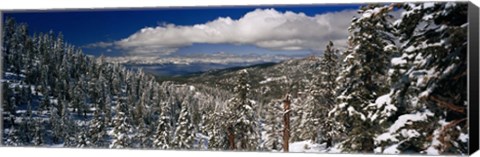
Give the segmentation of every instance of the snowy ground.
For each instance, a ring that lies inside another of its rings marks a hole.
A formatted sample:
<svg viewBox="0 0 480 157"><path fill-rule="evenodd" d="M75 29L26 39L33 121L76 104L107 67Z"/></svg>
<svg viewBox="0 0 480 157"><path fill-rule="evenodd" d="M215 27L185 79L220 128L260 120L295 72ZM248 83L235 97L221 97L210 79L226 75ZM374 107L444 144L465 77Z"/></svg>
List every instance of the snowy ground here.
<svg viewBox="0 0 480 157"><path fill-rule="evenodd" d="M302 141L294 142L289 144L289 152L297 152L316 153L337 153L341 152L337 149L333 148L326 148L326 143L322 144L313 143L309 140L305 140L307 141Z"/></svg>
<svg viewBox="0 0 480 157"><path fill-rule="evenodd" d="M303 141L290 143L289 148L289 152L324 152L326 151L325 146L324 144L315 144L313 143L309 140L305 141Z"/></svg>

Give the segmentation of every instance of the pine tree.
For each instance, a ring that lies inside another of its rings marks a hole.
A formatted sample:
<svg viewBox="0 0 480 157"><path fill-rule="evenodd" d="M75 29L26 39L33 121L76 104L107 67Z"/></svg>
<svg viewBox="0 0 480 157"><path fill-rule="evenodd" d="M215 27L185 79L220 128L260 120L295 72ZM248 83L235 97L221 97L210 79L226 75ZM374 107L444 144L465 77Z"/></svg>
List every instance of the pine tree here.
<svg viewBox="0 0 480 157"><path fill-rule="evenodd" d="M87 85L88 84L86 79L84 75L82 75L79 79L79 80L73 90L74 94L72 100L72 106L74 110L77 114L79 117L84 112L86 104L87 98L87 94L85 88Z"/></svg>
<svg viewBox="0 0 480 157"><path fill-rule="evenodd" d="M390 47L395 46L391 34L393 28L389 21L391 8L389 6L371 5L362 7L359 11L361 17L354 18L349 29L351 33L349 40L350 45L344 62L344 68L340 76L340 80L344 80L343 85L340 89L341 90L337 99L339 104L334 107L332 118L340 121L342 128L348 128L344 131L347 135L341 146L343 151L352 152L373 152L374 146L374 137L385 124L379 124L377 119L369 117L372 109L368 107L375 103L376 98L388 92L388 86L383 85L386 80L388 67L392 53ZM375 105L372 110L376 110Z"/></svg>
<svg viewBox="0 0 480 157"><path fill-rule="evenodd" d="M72 118L69 110L68 107L69 106L67 100L63 99L59 99L62 100L57 102L59 102L57 107L60 111L60 125L61 129L60 132L62 139L63 137L64 146L67 147L76 147L78 143L77 142L77 134L80 132L79 127L81 127L74 122Z"/></svg>
<svg viewBox="0 0 480 157"><path fill-rule="evenodd" d="M4 128L7 128L11 126L13 127L15 125L16 113L16 108L17 108L14 95L15 95L14 91L10 88L9 89L10 83L6 82L1 85L3 89L4 92L3 93L2 108L4 112L2 114L4 122L2 123Z"/></svg>
<svg viewBox="0 0 480 157"><path fill-rule="evenodd" d="M2 133L4 134L3 141L4 139L3 144L7 146L21 146L23 142L20 136L24 134L19 132L21 131L18 129L22 127L18 125L16 125L8 128L8 131L6 128Z"/></svg>
<svg viewBox="0 0 480 157"><path fill-rule="evenodd" d="M131 121L128 114L127 104L123 101L125 101L124 98L120 98L117 103L117 106L115 116L113 119L113 124L114 126L112 132L113 138L114 138L112 142L109 147L112 148L130 148L132 145L131 140L132 142L131 135L133 126L131 125Z"/></svg>
<svg viewBox="0 0 480 157"><path fill-rule="evenodd" d="M199 143L199 149L203 150L207 150L208 148L208 138L203 138L209 136L208 123L209 123L208 118L207 112L204 109L201 113L201 118L198 125L198 132L202 135L199 138L198 145Z"/></svg>
<svg viewBox="0 0 480 157"><path fill-rule="evenodd" d="M15 33L16 27L16 23L14 19L12 18L7 18L5 22L5 26L3 30L3 46L4 47L2 51L3 65L3 69L4 67L5 71L10 71L12 63L12 56L15 50L14 51L14 46L18 44L13 37Z"/></svg>
<svg viewBox="0 0 480 157"><path fill-rule="evenodd" d="M461 138L467 135L468 126L466 122L467 90L467 32L468 26L467 13L468 7L467 3L457 2L450 2L446 3L407 3L402 6L405 11L401 19L395 22L401 36L400 40L404 46L400 47L401 55L393 60L397 66L394 67L398 74L393 76L395 85L390 95L391 101L401 107L400 114L391 127L376 138L377 152L390 153L401 153L413 151L431 154L462 154L466 153L468 138Z"/></svg>
<svg viewBox="0 0 480 157"><path fill-rule="evenodd" d="M95 110L94 113L94 117L92 121L89 123L91 123L88 131L88 136L90 136L91 142L93 146L102 148L105 147L106 147L106 141L105 139L107 134L106 133L106 127L104 119L100 113L100 111L99 110Z"/></svg>
<svg viewBox="0 0 480 157"><path fill-rule="evenodd" d="M87 129L81 129L80 132L77 133L77 138L76 136L75 142L77 143L76 147L82 148L86 147L90 147L92 144L91 139L89 135L87 135L88 133Z"/></svg>
<svg viewBox="0 0 480 157"><path fill-rule="evenodd" d="M281 135L282 127L282 119L281 119L283 111L281 110L282 103L277 101L273 101L273 102L266 105L265 109L266 113L265 124L266 138L263 144L263 148L269 151L278 151L282 149L282 133Z"/></svg>
<svg viewBox="0 0 480 157"><path fill-rule="evenodd" d="M306 101L302 99L299 101L292 101L291 106L291 131L292 133L290 138L290 142L301 141L305 140L303 136L302 137L304 130L304 126L305 121L304 116L304 109L308 103L303 102Z"/></svg>
<svg viewBox="0 0 480 157"><path fill-rule="evenodd" d="M341 133L333 128L337 126L335 120L328 118L323 118L328 116L328 114L333 108L336 103L335 97L336 95L337 85L338 67L339 69L338 61L339 63L338 54L338 50L334 48L334 44L330 41L327 46L320 64L319 83L319 89L314 95L316 100L322 105L318 124L320 125L319 132L320 137L319 137L322 142L326 142L327 147L333 146L334 142L338 142L340 134Z"/></svg>
<svg viewBox="0 0 480 157"><path fill-rule="evenodd" d="M299 140L309 140L316 143L318 133L319 129L318 126L320 125L319 122L322 110L320 105L324 105L319 103L316 98L311 95L311 96L307 97L307 98L301 108L300 112L302 112L297 129L298 129L297 133L299 134Z"/></svg>
<svg viewBox="0 0 480 157"><path fill-rule="evenodd" d="M149 137L151 133L149 127L146 125L145 120L145 116L149 117L148 116L146 108L148 106L150 100L148 94L151 91L143 91L143 93L141 97L140 98L140 103L137 103L135 107L134 115L136 115L134 118L136 122L137 126L136 127L137 132L135 135L135 143L138 143L140 148L147 148L151 146L152 142Z"/></svg>
<svg viewBox="0 0 480 157"><path fill-rule="evenodd" d="M45 128L43 124L42 120L38 119L34 119L33 124L34 129L33 131L33 135L32 144L35 146L40 146L44 144L45 144Z"/></svg>
<svg viewBox="0 0 480 157"><path fill-rule="evenodd" d="M27 114L23 113L19 119L23 119L22 120L19 125L18 130L18 132L15 132L19 138L19 144L22 145L31 145L31 142L34 136L34 131L31 127L32 125L33 119L31 116L27 116Z"/></svg>
<svg viewBox="0 0 480 157"><path fill-rule="evenodd" d="M111 126L112 120L111 121L112 117L112 108L111 110L112 104L112 99L110 94L106 94L105 101L104 118L104 124L107 126Z"/></svg>
<svg viewBox="0 0 480 157"><path fill-rule="evenodd" d="M153 142L150 137L151 133L150 128L146 125L144 121L140 121L136 129L137 131L134 138L135 139L134 142L139 144L138 145L137 147L142 148L149 148L152 146Z"/></svg>
<svg viewBox="0 0 480 157"><path fill-rule="evenodd" d="M229 117L226 121L226 128L230 136L234 136L235 143L228 143L233 147L234 145L235 149L251 151L256 150L258 145L259 139L259 135L257 129L257 122L255 117L254 106L254 102L248 98L250 90L250 86L248 83L248 74L247 70L241 70L239 73L239 78L233 91L238 95L228 101L228 108L224 116Z"/></svg>
<svg viewBox="0 0 480 157"><path fill-rule="evenodd" d="M52 132L52 142L56 144L56 143L60 142L61 138L62 140L63 138L61 131L62 133L62 127L60 124L60 119L59 112L57 108L52 107L49 111L50 115L49 116L50 127Z"/></svg>
<svg viewBox="0 0 480 157"><path fill-rule="evenodd" d="M327 142L329 146L331 143L332 137L326 136L329 132L334 132L331 122L326 117L328 116L328 112L333 109L334 104L336 103L335 98L337 86L336 80L338 68L337 64L338 60L338 51L334 47L333 42L329 42L323 56L320 61L320 63L316 70L317 72L310 87L308 90L308 96L301 110L303 112L301 119L299 135L299 138L303 140L310 140L315 143L322 142Z"/></svg>
<svg viewBox="0 0 480 157"><path fill-rule="evenodd" d="M170 111L171 113L170 104L166 103L161 103L161 112L158 120L159 120L155 135L155 140L153 141L154 147L162 149L170 149L171 147L171 132L172 128L171 124L171 120L170 118L171 116Z"/></svg>
<svg viewBox="0 0 480 157"><path fill-rule="evenodd" d="M17 119L21 120L18 125L18 130L13 132L15 136L19 138L18 143L16 142L13 144L20 144L18 145L28 146L32 145L32 143L36 141L34 140L35 136L35 128L31 127L34 126L35 126L35 121L32 114L31 107L28 106L27 109L28 110L20 115L22 116ZM16 140L15 138L12 139Z"/></svg>
<svg viewBox="0 0 480 157"><path fill-rule="evenodd" d="M208 110L207 111L206 124L205 128L206 128L209 139L208 142L208 149L211 150L227 150L228 148L228 144L226 139L226 135L225 124L227 123L221 123L222 119L223 115L222 117L223 112L217 112L214 107Z"/></svg>
<svg viewBox="0 0 480 157"><path fill-rule="evenodd" d="M190 149L192 148L195 136L194 127L191 121L190 111L189 111L187 106L186 104L182 104L181 111L178 119L177 126L175 132L175 136L172 142L173 147L177 149Z"/></svg>

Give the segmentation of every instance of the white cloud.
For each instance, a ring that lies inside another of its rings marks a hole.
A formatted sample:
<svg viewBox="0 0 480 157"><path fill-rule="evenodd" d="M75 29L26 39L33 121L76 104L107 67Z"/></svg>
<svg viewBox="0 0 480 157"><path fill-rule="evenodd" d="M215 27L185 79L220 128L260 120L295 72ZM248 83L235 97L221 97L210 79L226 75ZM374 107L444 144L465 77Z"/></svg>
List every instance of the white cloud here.
<svg viewBox="0 0 480 157"><path fill-rule="evenodd" d="M113 43L105 42L96 42L98 43L94 43L83 46L85 48L105 48L113 46Z"/></svg>
<svg viewBox="0 0 480 157"><path fill-rule="evenodd" d="M116 47L127 51L134 55L146 55L169 54L178 50L179 48L189 46L195 43L200 43L217 44L221 43L236 44L249 44L264 48L276 50L309 50L314 51L323 49L330 39L339 47L346 46L346 41L348 34L347 30L352 18L356 13L355 9L310 16L301 13L289 12L280 12L273 9L257 9L246 14L238 20L234 20L229 17L219 17L218 19L201 24L190 26L179 26L171 24L167 24L155 27L149 27L142 29L126 38L113 43ZM107 44L101 43L102 46Z"/></svg>

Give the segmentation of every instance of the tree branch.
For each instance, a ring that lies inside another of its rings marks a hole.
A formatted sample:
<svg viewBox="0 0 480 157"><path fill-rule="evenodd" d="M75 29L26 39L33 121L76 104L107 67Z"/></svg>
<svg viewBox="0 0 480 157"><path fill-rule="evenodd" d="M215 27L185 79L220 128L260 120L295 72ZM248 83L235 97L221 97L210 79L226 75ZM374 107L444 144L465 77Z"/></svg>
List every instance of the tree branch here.
<svg viewBox="0 0 480 157"><path fill-rule="evenodd" d="M443 100L435 96L431 96L428 98L436 102L440 107L444 108L460 113L465 114L465 109L462 107L460 107L452 103L448 102L445 100Z"/></svg>

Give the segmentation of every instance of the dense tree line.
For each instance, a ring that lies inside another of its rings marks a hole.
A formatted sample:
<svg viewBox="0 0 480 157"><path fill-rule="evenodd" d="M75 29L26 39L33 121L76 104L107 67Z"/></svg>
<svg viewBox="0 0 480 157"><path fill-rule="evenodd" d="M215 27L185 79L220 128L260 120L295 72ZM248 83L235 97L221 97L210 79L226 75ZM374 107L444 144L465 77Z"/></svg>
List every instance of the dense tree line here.
<svg viewBox="0 0 480 157"><path fill-rule="evenodd" d="M193 140L198 140L194 133L204 126L197 125L201 118L200 113L214 108L227 100L230 95L226 92L204 86L195 87L169 82L158 83L153 76L140 71L128 70L120 65L105 62L104 56L96 58L83 54L81 50L64 42L61 34L56 35L52 32L29 35L26 24L18 24L13 19L7 18L4 31L4 68L2 83L3 97L2 101L3 115L3 141L5 145L21 146L62 145L66 147L98 147L121 148L160 148L165 149L172 148L185 149L194 147ZM203 93L213 93L208 95Z"/></svg>

